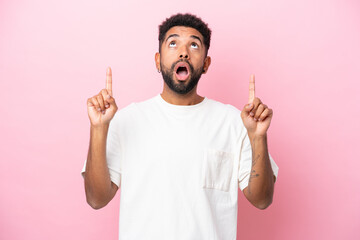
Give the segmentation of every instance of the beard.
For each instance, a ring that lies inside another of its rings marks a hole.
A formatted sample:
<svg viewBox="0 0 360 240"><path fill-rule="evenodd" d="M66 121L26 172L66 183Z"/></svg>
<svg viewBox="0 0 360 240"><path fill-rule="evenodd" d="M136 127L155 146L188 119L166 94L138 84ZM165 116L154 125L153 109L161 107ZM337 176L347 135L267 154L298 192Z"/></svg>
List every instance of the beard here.
<svg viewBox="0 0 360 240"><path fill-rule="evenodd" d="M176 93L184 95L191 91L197 84L202 74L203 70L203 66L198 69L194 70L193 66L186 60L179 60L172 64L171 68L167 69L160 63L162 76L164 81L170 89ZM174 74L175 66L178 62L186 62L189 66L190 70L189 68L191 78L186 82L181 81L178 83L175 82L177 81L173 78Z"/></svg>

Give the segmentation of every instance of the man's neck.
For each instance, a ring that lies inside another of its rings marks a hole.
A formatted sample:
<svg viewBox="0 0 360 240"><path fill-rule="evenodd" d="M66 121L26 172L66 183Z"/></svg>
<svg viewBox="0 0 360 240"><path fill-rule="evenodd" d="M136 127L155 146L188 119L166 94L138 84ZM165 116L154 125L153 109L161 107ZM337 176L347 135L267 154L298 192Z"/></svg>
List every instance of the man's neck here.
<svg viewBox="0 0 360 240"><path fill-rule="evenodd" d="M185 94L179 94L175 92L168 88L168 87L164 82L164 85L163 92L160 94L163 99L167 102L171 104L178 105L194 105L199 103L203 101L204 99L204 97L199 96L196 91L196 85L189 93Z"/></svg>

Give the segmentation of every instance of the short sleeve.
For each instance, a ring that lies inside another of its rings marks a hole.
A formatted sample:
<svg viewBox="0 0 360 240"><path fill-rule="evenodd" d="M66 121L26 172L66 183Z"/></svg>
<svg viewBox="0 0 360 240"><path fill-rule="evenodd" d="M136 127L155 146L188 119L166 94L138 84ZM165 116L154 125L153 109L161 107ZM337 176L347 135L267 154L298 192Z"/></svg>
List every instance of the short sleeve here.
<svg viewBox="0 0 360 240"><path fill-rule="evenodd" d="M121 140L119 136L119 130L120 124L118 115L119 111L118 111L110 123L107 137L106 148L106 159L111 181L119 187L120 187L121 183L122 161L122 147ZM84 173L86 170L86 164L87 160L85 160L81 173Z"/></svg>
<svg viewBox="0 0 360 240"><path fill-rule="evenodd" d="M249 178L252 165L252 150L249 138L247 132L244 137L241 145L241 149L239 159L239 170L238 174L239 178L239 187L241 191L248 186ZM269 153L269 157L273 173L277 179L279 169L277 165Z"/></svg>

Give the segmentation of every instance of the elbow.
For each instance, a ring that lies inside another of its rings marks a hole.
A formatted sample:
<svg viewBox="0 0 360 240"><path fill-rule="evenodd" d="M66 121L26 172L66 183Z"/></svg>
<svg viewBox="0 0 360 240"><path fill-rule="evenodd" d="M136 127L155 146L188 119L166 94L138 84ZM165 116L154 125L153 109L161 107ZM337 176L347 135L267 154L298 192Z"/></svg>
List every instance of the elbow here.
<svg viewBox="0 0 360 240"><path fill-rule="evenodd" d="M266 193L256 202L257 204L255 205L258 209L263 210L267 209L272 203L273 201L274 188L270 188L272 189L264 192Z"/></svg>
<svg viewBox="0 0 360 240"><path fill-rule="evenodd" d="M104 195L100 193L96 193L90 188L86 186L85 189L86 202L87 202L89 206L96 210L100 209L106 206L108 202L105 201L107 200L103 197Z"/></svg>
<svg viewBox="0 0 360 240"><path fill-rule="evenodd" d="M258 204L256 207L261 210L265 210L266 209L271 205L272 201L264 203L261 204Z"/></svg>
<svg viewBox="0 0 360 240"><path fill-rule="evenodd" d="M271 205L273 200L272 197L267 197L269 198L262 200L264 201L259 202L256 204L254 204L255 207L261 210L265 210L266 209Z"/></svg>
<svg viewBox="0 0 360 240"><path fill-rule="evenodd" d="M92 200L87 198L87 202L93 209L97 210L102 208L107 205L105 204L104 204L99 201Z"/></svg>
<svg viewBox="0 0 360 240"><path fill-rule="evenodd" d="M261 210L265 210L266 209L272 204L273 198L273 192L263 195L258 194L256 195L249 194L247 191L244 191L244 193L249 202L255 207Z"/></svg>
<svg viewBox="0 0 360 240"><path fill-rule="evenodd" d="M102 198L98 195L93 195L91 191L86 191L86 201L93 209L97 210L102 208L106 206L107 204L107 202Z"/></svg>
<svg viewBox="0 0 360 240"><path fill-rule="evenodd" d="M98 210L104 207L100 205L90 205L94 210Z"/></svg>

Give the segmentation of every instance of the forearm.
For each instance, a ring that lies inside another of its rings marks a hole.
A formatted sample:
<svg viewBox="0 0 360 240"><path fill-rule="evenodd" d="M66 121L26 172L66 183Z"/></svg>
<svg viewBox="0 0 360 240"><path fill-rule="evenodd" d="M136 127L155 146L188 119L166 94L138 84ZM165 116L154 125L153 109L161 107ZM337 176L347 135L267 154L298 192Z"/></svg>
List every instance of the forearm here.
<svg viewBox="0 0 360 240"><path fill-rule="evenodd" d="M248 199L251 203L259 208L263 209L270 205L272 201L274 189L274 183L273 172L271 167L267 145L267 135L259 137L257 136L249 136L251 144L252 150L252 166L248 186L246 190L247 191L246 195Z"/></svg>
<svg viewBox="0 0 360 240"><path fill-rule="evenodd" d="M94 208L100 208L108 203L111 199L111 181L109 171L107 166L106 157L106 142L108 130L108 125L102 127L91 127L90 132L90 140L85 176L85 185L86 197L89 204Z"/></svg>

